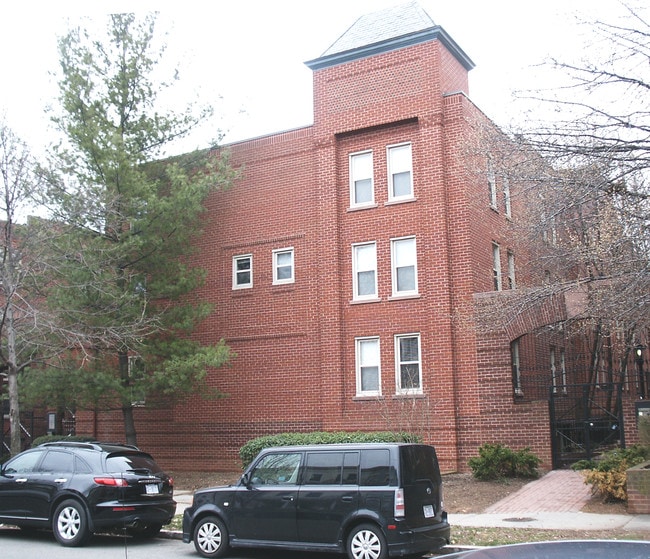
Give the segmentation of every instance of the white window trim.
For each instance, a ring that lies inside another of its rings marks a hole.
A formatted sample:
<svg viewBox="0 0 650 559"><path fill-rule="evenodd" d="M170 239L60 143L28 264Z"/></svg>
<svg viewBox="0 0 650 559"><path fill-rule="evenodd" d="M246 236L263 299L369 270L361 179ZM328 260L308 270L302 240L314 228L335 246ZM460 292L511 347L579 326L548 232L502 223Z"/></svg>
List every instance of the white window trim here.
<svg viewBox="0 0 650 559"><path fill-rule="evenodd" d="M509 250L507 253L508 265L508 273L509 289L516 289L516 275L515 256L513 252Z"/></svg>
<svg viewBox="0 0 650 559"><path fill-rule="evenodd" d="M381 388L382 384L381 379L381 356L380 339L376 336L369 337L361 337L355 338L355 365L356 387L356 397L374 397L381 396ZM372 364L361 363L361 351L360 349L363 342L376 341L377 347L376 357L377 361L376 365L378 369L378 389L362 391L362 365L368 366Z"/></svg>
<svg viewBox="0 0 650 559"><path fill-rule="evenodd" d="M356 301L378 300L378 281L377 258L377 244L374 240L372 242L356 243L352 245L352 258L353 280L353 300ZM369 246L374 246L375 250L374 269L374 293L367 295L359 295L358 273L364 271L370 271L368 270L362 270L358 269L357 256L357 249L361 247L366 247Z"/></svg>
<svg viewBox="0 0 650 559"><path fill-rule="evenodd" d="M495 242L492 243L493 275L493 287L495 291L502 291L502 281L501 260L500 245Z"/></svg>
<svg viewBox="0 0 650 559"><path fill-rule="evenodd" d="M409 333L407 334L394 335L395 361L395 370L396 394L401 395L423 394L422 362L421 333ZM419 386L416 388L401 388L401 367L402 363L400 359L400 340L404 338L414 338L414 337L418 339L418 382Z"/></svg>
<svg viewBox="0 0 650 559"><path fill-rule="evenodd" d="M415 196L414 193L413 159L413 150L411 141L387 146L387 150L386 155L387 159L388 183L388 202L390 203L413 200ZM391 168L392 159L391 154L392 151L407 146L410 148L410 164L408 170L410 174L410 193L406 195L398 196L393 195L394 188L393 183L393 172Z"/></svg>
<svg viewBox="0 0 650 559"><path fill-rule="evenodd" d="M505 213L506 217L511 218L512 216L511 199L511 195L509 178L506 174L503 177L503 189L504 203Z"/></svg>
<svg viewBox="0 0 650 559"><path fill-rule="evenodd" d="M408 237L395 238L390 240L391 252L391 267L392 289L392 298L403 297L416 296L419 294L418 285L417 244L415 236L406 236ZM396 246L400 241L412 240L414 243L415 252L414 273L414 279L415 285L413 290L398 291L397 286L398 280L397 276L396 253Z"/></svg>
<svg viewBox="0 0 650 559"><path fill-rule="evenodd" d="M376 207L375 196L374 171L374 156L372 150L364 150L366 151L357 152L349 154L349 178L350 200L350 208L361 208ZM355 188L354 159L366 155L370 155L371 173L370 179L371 181L371 200L365 202L357 203L355 196Z"/></svg>
<svg viewBox="0 0 650 559"><path fill-rule="evenodd" d="M489 200L491 208L497 210L497 184L496 173L493 160L491 156L488 156L487 161L487 180L489 191Z"/></svg>
<svg viewBox="0 0 650 559"><path fill-rule="evenodd" d="M242 255L237 255L233 256L232 261L232 290L249 289L253 287L253 254L244 254ZM250 280L248 283L244 283L238 284L237 280L238 278L237 262L244 259L249 259L250 263Z"/></svg>
<svg viewBox="0 0 650 559"><path fill-rule="evenodd" d="M295 282L295 255L293 247L287 247L279 249L273 250L273 285L279 285L290 284ZM291 277L284 279L278 279L278 255L283 254L288 252L291 256Z"/></svg>

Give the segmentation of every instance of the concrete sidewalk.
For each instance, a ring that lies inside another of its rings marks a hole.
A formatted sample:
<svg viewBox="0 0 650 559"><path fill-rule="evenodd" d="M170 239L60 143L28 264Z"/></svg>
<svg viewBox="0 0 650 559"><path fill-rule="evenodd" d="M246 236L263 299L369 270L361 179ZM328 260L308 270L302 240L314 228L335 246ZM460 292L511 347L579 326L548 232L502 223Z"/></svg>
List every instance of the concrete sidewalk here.
<svg viewBox="0 0 650 559"><path fill-rule="evenodd" d="M576 530L602 530L621 529L632 532L646 531L650 534L650 515L619 515L584 513L580 511L591 497L591 487L585 483L580 473L570 470L553 470L539 479L527 484L518 491L489 507L483 514L449 514L449 521L452 526L524 528Z"/></svg>

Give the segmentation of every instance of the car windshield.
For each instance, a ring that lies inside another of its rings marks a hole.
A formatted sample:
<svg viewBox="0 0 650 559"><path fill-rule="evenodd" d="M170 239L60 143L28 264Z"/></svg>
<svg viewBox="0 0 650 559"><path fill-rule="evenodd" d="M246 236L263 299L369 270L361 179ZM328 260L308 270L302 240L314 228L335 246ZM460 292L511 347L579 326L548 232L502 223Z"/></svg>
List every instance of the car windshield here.
<svg viewBox="0 0 650 559"><path fill-rule="evenodd" d="M125 453L123 454L111 454L107 459L107 471L113 473L137 473L150 475L163 473L161 469L149 455L138 453Z"/></svg>

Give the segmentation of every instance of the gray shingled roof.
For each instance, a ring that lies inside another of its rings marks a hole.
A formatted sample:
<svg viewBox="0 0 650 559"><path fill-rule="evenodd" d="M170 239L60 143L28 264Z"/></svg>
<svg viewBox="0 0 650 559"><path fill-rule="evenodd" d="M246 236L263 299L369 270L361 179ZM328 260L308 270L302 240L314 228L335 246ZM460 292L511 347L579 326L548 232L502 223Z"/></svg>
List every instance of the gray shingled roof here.
<svg viewBox="0 0 650 559"><path fill-rule="evenodd" d="M362 16L321 55L323 57L367 46L387 40L434 28L435 24L426 12L421 8L417 2L411 2L395 6Z"/></svg>
<svg viewBox="0 0 650 559"><path fill-rule="evenodd" d="M313 71L404 47L428 41L440 40L468 71L475 67L473 62L446 32L443 28L435 24L431 18L415 0L406 3L362 16L325 51L319 58L305 62Z"/></svg>

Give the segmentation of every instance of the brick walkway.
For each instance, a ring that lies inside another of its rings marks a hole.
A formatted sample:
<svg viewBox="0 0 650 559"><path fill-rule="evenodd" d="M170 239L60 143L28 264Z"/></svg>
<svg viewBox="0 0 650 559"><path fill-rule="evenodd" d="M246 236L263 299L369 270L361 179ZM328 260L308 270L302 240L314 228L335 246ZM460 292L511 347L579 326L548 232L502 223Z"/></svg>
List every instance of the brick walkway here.
<svg viewBox="0 0 650 559"><path fill-rule="evenodd" d="M527 484L519 490L486 509L485 513L505 513L509 514L543 512L579 512L591 496L591 486L585 484L581 474L571 470L555 470L548 473L539 479Z"/></svg>

